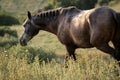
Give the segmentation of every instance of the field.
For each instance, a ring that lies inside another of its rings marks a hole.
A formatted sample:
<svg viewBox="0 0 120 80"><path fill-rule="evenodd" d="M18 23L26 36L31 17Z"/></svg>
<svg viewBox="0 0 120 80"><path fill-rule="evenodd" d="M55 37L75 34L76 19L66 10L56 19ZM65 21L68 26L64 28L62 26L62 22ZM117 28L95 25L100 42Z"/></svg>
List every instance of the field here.
<svg viewBox="0 0 120 80"><path fill-rule="evenodd" d="M24 47L20 46L19 42L19 38L21 35L24 29L23 29L22 25L13 25L11 26L0 26L0 80L120 80L120 68L115 60L110 56L100 51L95 48L87 49L77 49L76 52L77 60L76 62L71 59L65 64L65 62L64 58L67 53L65 48L58 40L56 36L50 33L44 31L40 31L38 35L33 38L28 44L28 46ZM116 5L112 6L112 8L118 11L120 11L120 2ZM15 12L16 11L20 8L19 7L15 8L14 5L12 9L16 8ZM9 7L7 7L5 8L9 10ZM4 5L3 7L8 5L2 4ZM69 68L66 68L66 64L68 67ZM29 5L28 8L32 6ZM25 14L21 12L20 14ZM113 45L110 42L111 46ZM14 1L16 0L12 0L10 1ZM39 0L36 1L39 2ZM28 1L24 2L27 3L27 2ZM19 3L18 3L19 5L21 4ZM5 0L0 0L3 1ZM21 6L24 7L26 6Z"/></svg>
<svg viewBox="0 0 120 80"><path fill-rule="evenodd" d="M1 35L0 40L0 52L1 50L0 57L0 79L3 80L118 80L120 79L119 72L120 74L120 69L114 59L112 59L109 55L105 54L94 48L92 49L79 49L76 51L78 60L75 63L73 60L69 60L67 66L68 64L68 68L65 68L64 59L64 57L66 53L66 51L63 45L58 41L56 36L54 35L43 31L39 32L39 34L30 41L27 47L21 47L18 42L18 38L19 38L23 30L23 27L15 25L16 26L1 26L0 29L1 30L5 33Z"/></svg>

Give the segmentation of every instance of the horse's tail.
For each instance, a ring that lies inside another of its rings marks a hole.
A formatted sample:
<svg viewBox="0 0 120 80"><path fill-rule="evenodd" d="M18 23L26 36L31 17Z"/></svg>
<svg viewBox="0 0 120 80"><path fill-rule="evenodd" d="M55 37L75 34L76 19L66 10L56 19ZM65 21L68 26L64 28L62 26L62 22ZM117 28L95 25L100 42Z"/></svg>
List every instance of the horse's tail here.
<svg viewBox="0 0 120 80"><path fill-rule="evenodd" d="M116 14L117 16L117 24L119 28L120 26L120 13L117 12Z"/></svg>
<svg viewBox="0 0 120 80"><path fill-rule="evenodd" d="M116 33L120 31L120 13L116 12L113 12L113 14L116 24L115 30L114 37L118 34Z"/></svg>

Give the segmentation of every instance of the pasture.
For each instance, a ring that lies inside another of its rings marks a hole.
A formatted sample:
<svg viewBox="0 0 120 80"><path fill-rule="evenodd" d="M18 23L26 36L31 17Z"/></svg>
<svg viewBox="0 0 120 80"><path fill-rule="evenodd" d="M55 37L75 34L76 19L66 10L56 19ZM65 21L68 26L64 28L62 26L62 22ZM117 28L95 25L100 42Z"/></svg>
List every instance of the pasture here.
<svg viewBox="0 0 120 80"><path fill-rule="evenodd" d="M110 56L100 51L95 48L81 49L77 49L75 53L76 53L77 57L77 61L75 63L73 60L69 60L67 64L69 68L65 68L65 64L64 59L66 52L65 46L61 44L58 40L56 36L50 33L44 31L40 31L38 35L33 38L28 44L28 46L24 47L20 46L19 42L18 40L23 31L23 27L20 25L14 25L10 26L0 26L0 80L120 80L120 68L115 60ZM16 7L10 2L18 3L14 0L9 0L11 1L5 0L0 0L3 1L1 6L7 10L13 10L13 14L17 13L15 16L20 19L20 20L22 24L23 17L25 17L25 15L19 16L17 11L22 10L24 11L19 14L24 14L22 13L27 11L25 10L33 10L35 3L34 4L31 0L27 1L29 0L24 1L24 4L20 4L23 2L19 2L17 5L21 7ZM114 9L120 12L120 2L114 5L111 5L113 9ZM38 7L34 10L36 10L42 5L40 4L41 5L35 6ZM40 0L36 0L36 3L40 2L38 1ZM111 46L113 45L110 42ZM6 4L11 3L8 5ZM41 3L44 5L43 3L45 2ZM46 1L48 0L43 0ZM28 4L27 6L25 5ZM11 6L13 7L8 7Z"/></svg>
<svg viewBox="0 0 120 80"><path fill-rule="evenodd" d="M0 79L3 80L120 80L120 75L119 77L120 71L120 69L115 60L113 59L108 55L94 48L90 49L79 49L76 51L77 55L77 60L75 63L73 60L69 60L67 66L68 64L68 68L65 68L64 59L64 57L66 53L66 51L63 45L58 41L56 36L52 34L42 31L38 32L40 33L30 41L27 47L21 47L18 42L18 39L21 34L23 30L23 27L16 25L12 26L1 26L0 29L1 30L5 33L0 36Z"/></svg>

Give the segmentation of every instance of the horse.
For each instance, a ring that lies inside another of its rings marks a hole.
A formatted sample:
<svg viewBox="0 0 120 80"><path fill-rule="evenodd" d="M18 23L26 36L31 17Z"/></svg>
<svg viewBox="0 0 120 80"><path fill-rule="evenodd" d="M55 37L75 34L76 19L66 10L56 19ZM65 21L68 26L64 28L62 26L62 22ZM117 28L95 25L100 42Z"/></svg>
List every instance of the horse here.
<svg viewBox="0 0 120 80"><path fill-rule="evenodd" d="M42 30L55 34L60 42L65 46L68 53L69 57L72 57L75 61L76 59L75 50L78 48L91 48L95 47L99 50L112 56L115 60L119 61L120 59L120 18L120 13L108 7L103 7L95 8L87 10L83 10L79 9L74 6L69 6L71 7L64 7L66 8L61 7L61 8L52 9L40 12L36 14L32 15L31 14L29 10L27 15L28 17L26 20L23 24L24 28L25 28L23 33L19 40L20 40L20 44L23 46L26 46L29 41L35 36L37 35L40 30ZM113 43L114 47L111 47L108 43L111 41Z"/></svg>

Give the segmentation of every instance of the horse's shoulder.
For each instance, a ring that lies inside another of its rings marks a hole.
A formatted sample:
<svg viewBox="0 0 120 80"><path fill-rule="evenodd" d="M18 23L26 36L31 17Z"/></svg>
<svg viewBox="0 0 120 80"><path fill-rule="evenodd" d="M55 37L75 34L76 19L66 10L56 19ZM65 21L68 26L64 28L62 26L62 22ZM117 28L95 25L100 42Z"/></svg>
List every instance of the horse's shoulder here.
<svg viewBox="0 0 120 80"><path fill-rule="evenodd" d="M74 6L69 6L71 7L62 8L61 11L62 14L71 13L76 11L80 11L79 10L78 8Z"/></svg>

